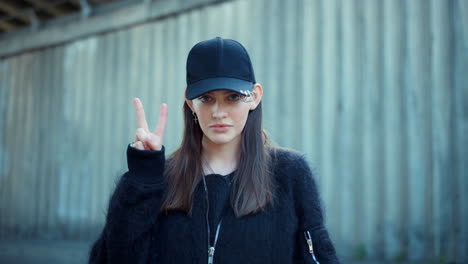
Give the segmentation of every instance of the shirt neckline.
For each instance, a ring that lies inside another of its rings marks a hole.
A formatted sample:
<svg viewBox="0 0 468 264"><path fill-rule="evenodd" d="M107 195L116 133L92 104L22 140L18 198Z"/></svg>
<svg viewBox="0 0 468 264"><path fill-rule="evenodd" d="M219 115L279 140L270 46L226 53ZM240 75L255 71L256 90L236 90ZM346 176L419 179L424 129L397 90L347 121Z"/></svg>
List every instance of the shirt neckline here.
<svg viewBox="0 0 468 264"><path fill-rule="evenodd" d="M211 173L203 175L206 177L209 176L220 176L224 178L226 178L234 174L237 170L237 169L229 173L224 175L216 173Z"/></svg>

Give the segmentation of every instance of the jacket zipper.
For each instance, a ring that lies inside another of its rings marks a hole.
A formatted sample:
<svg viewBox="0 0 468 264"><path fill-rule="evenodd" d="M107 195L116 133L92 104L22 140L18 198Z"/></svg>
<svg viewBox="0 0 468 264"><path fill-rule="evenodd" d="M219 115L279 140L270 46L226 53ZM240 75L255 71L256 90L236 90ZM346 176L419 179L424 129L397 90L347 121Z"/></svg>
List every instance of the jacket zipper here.
<svg viewBox="0 0 468 264"><path fill-rule="evenodd" d="M215 238L213 246L210 246L208 250L209 257L208 258L208 264L213 264L213 260L215 251L216 244L218 239L218 236L222 220L218 224L215 236Z"/></svg>
<svg viewBox="0 0 468 264"><path fill-rule="evenodd" d="M305 231L304 234L307 244L308 244L309 252L313 260L316 264L320 264L318 260L316 258L314 252L312 238L309 232L310 231Z"/></svg>
<svg viewBox="0 0 468 264"><path fill-rule="evenodd" d="M214 257L215 249L217 242L222 221L222 217L218 224L216 230L215 237L213 245L211 245L210 239L210 235L209 214L209 204L208 191L204 175L203 180L205 192L206 204L207 208L206 211L206 218L207 230L208 258L208 264L213 264L214 260Z"/></svg>

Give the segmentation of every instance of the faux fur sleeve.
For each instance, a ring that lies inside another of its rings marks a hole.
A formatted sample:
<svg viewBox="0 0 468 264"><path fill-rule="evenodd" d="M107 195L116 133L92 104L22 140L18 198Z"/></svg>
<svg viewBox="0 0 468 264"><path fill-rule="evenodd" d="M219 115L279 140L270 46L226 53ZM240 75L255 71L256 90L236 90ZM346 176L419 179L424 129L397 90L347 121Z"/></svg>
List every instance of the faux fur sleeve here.
<svg viewBox="0 0 468 264"><path fill-rule="evenodd" d="M313 258L315 257L321 263L340 263L337 257L335 249L328 232L324 224L324 211L322 202L314 174L312 172L308 163L302 155L298 155L291 162L292 177L294 189L295 205L297 214L299 221L299 228L297 236L299 245L304 253L304 257L305 263L316 263ZM307 236L312 240L314 256L309 251L307 240Z"/></svg>
<svg viewBox="0 0 468 264"><path fill-rule="evenodd" d="M122 175L110 199L104 228L100 236L91 248L89 259L89 263L149 263L155 252L152 251L155 233L154 232L158 220L159 210L162 203L166 183L163 175L165 162L164 147L159 151L146 151L133 148L129 144L127 150L128 171Z"/></svg>

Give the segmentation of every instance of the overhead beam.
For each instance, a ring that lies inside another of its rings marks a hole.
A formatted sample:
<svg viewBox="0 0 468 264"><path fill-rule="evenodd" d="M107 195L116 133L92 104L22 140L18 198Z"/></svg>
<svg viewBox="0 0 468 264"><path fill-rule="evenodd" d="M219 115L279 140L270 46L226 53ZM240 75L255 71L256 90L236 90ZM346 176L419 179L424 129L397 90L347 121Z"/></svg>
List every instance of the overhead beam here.
<svg viewBox="0 0 468 264"><path fill-rule="evenodd" d="M81 9L82 7L80 1L81 0L68 0L68 3L72 4L77 7Z"/></svg>
<svg viewBox="0 0 468 264"><path fill-rule="evenodd" d="M40 22L36 14L34 9L32 9L28 11L28 15L30 19L31 23L31 26L33 30L37 30L39 28L39 24Z"/></svg>
<svg viewBox="0 0 468 264"><path fill-rule="evenodd" d="M90 5L87 0L80 0L80 5L82 17L88 17L91 13L92 9Z"/></svg>
<svg viewBox="0 0 468 264"><path fill-rule="evenodd" d="M38 9L45 11L50 14L54 16L61 16L67 14L67 12L60 8L55 5L59 4L63 2L54 3L50 3L44 0L25 0L28 2L32 4L37 7L38 7Z"/></svg>
<svg viewBox="0 0 468 264"><path fill-rule="evenodd" d="M16 26L13 25L5 21L0 21L0 28L5 31L12 31L16 29Z"/></svg>
<svg viewBox="0 0 468 264"><path fill-rule="evenodd" d="M0 10L1 10L9 14L10 16L15 17L21 20L26 23L30 24L31 22L29 17L18 7L9 3L1 2L0 3Z"/></svg>
<svg viewBox="0 0 468 264"><path fill-rule="evenodd" d="M108 7L97 7L93 8L93 15L84 20L79 14L67 16L67 20L52 21L37 31L26 30L13 32L0 35L0 59L20 53L50 46L57 45L94 35L117 30L129 27L168 16L172 16L183 13L209 5L232 1L233 0L163 0L153 1L149 4L141 0L135 1L134 3L125 5L119 4L115 4L116 8L111 9Z"/></svg>

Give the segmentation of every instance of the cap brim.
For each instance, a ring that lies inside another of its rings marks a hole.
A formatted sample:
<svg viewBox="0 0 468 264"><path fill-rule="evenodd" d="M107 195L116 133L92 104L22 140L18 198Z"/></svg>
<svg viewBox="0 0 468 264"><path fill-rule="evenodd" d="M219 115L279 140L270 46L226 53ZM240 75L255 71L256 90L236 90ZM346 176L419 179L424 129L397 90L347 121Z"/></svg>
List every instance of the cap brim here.
<svg viewBox="0 0 468 264"><path fill-rule="evenodd" d="M252 82L235 78L223 77L218 77L214 78L211 78L198 81L188 86L186 92L186 99L192 100L208 92L216 90L228 90L242 94L248 95L248 92L252 92L254 84Z"/></svg>

